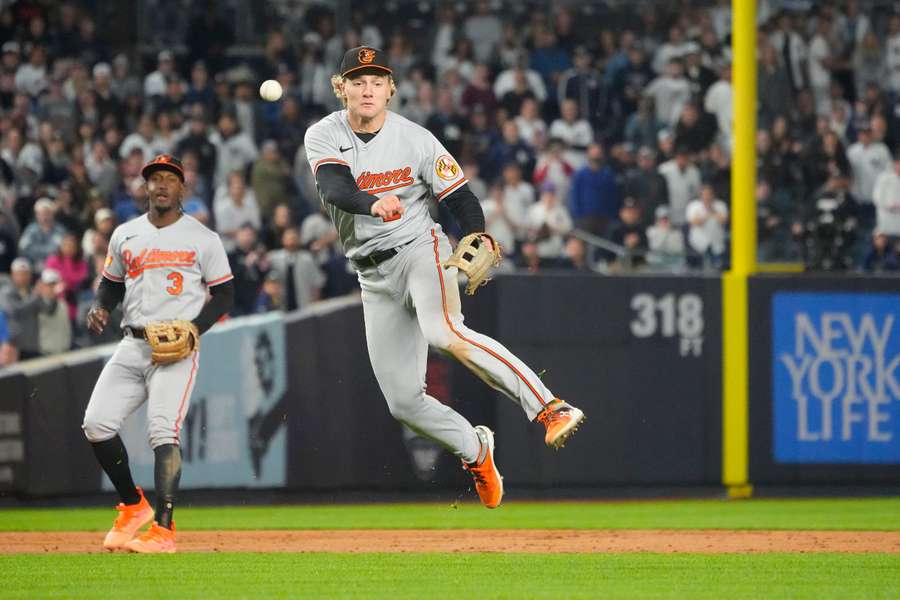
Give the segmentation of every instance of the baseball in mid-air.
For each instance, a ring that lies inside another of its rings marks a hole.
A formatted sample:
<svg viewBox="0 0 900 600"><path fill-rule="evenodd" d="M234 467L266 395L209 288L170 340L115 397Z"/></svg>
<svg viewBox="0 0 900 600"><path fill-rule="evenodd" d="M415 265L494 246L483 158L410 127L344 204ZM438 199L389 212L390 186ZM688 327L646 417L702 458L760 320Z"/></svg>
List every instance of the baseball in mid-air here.
<svg viewBox="0 0 900 600"><path fill-rule="evenodd" d="M281 84L275 80L269 79L262 83L259 90L260 96L267 101L275 101L279 100L283 92Z"/></svg>

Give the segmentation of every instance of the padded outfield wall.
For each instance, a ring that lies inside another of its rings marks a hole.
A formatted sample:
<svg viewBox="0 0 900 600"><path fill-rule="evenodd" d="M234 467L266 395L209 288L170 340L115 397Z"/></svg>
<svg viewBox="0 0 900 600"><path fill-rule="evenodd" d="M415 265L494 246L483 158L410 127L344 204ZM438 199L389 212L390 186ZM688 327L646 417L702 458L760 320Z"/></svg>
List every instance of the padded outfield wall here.
<svg viewBox="0 0 900 600"><path fill-rule="evenodd" d="M551 390L585 409L589 420L562 452L553 452L542 446L540 426L528 423L517 406L439 352L429 356L428 392L476 422L489 425L497 432L497 456L508 485L541 489L623 486L717 485L721 481L722 405L721 283L717 277L606 277L544 274L503 276L463 302L468 326L498 339L542 375ZM325 302L292 316L273 314L233 320L204 335L200 373L183 430L184 488L262 487L301 490L356 489L410 491L466 485L466 476L452 456L391 419L368 362L359 300L350 298ZM894 482L900 480L900 396L897 392L900 279L790 277L751 278L750 481L755 484ZM0 491L42 495L89 492L111 488L98 469L79 425L95 379L113 349L112 345L26 363L0 372ZM138 481L152 483L152 454L146 445L145 422L139 411L123 431Z"/></svg>

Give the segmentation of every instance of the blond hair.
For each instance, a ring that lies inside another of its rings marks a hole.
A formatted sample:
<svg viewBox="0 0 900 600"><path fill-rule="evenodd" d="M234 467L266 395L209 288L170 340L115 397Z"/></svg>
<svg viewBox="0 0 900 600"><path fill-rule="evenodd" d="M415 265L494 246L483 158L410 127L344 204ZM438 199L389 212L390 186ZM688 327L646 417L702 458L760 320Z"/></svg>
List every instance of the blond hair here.
<svg viewBox="0 0 900 600"><path fill-rule="evenodd" d="M334 94L337 98L341 100L343 106L347 107L347 99L343 92L342 88L346 78L339 74L334 74L331 78L331 82ZM392 75L387 74L391 93L387 101L388 105L390 103L391 99L397 92L397 88Z"/></svg>

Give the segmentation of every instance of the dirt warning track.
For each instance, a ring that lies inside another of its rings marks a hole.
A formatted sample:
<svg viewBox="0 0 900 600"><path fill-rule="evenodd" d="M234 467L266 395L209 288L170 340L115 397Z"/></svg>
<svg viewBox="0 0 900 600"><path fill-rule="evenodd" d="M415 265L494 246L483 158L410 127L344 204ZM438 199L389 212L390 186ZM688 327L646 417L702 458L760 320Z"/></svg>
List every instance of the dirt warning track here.
<svg viewBox="0 0 900 600"><path fill-rule="evenodd" d="M178 552L477 552L580 553L647 552L680 553L849 552L858 553L877 552L900 553L900 532L812 531L656 530L321 530L267 531L186 531L178 533ZM103 552L101 545L104 533L99 532L0 532L0 553Z"/></svg>

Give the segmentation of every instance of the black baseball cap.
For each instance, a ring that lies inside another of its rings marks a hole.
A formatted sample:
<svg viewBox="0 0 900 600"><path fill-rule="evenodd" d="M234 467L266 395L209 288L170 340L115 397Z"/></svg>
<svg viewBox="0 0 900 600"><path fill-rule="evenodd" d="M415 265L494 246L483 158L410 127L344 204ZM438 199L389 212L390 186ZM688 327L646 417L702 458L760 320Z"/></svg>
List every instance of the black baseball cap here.
<svg viewBox="0 0 900 600"><path fill-rule="evenodd" d="M364 69L372 69L379 70L387 74L392 74L392 69L388 66L385 53L379 49L368 46L361 46L348 50L345 54L340 65L340 72L342 77L346 77L351 73L360 71Z"/></svg>
<svg viewBox="0 0 900 600"><path fill-rule="evenodd" d="M142 176L146 181L152 173L157 170L167 170L176 174L183 183L185 180L184 169L181 161L176 157L166 154L162 154L157 156L146 164L141 171Z"/></svg>

